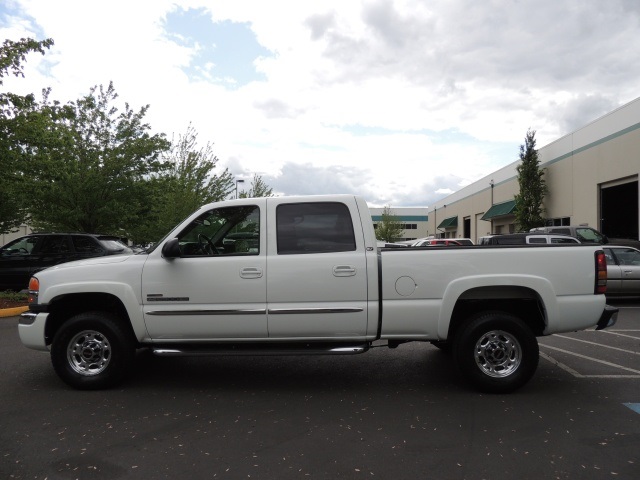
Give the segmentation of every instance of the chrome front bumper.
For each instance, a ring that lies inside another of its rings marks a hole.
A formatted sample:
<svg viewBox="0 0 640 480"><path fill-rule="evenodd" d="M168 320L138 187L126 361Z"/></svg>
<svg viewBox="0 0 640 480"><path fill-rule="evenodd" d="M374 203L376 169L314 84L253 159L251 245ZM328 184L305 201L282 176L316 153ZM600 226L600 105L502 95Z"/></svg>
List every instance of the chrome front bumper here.
<svg viewBox="0 0 640 480"><path fill-rule="evenodd" d="M22 314L19 321L18 329L21 342L27 347L32 349L48 351L48 347L46 343L45 334L45 326L48 313L37 313L29 311Z"/></svg>

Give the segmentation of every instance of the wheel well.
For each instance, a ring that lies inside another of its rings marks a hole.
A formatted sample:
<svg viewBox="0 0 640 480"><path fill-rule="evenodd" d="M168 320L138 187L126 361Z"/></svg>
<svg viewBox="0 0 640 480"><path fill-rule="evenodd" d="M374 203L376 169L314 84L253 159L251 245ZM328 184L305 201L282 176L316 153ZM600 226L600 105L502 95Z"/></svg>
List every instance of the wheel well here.
<svg viewBox="0 0 640 480"><path fill-rule="evenodd" d="M490 311L498 311L511 314L523 320L532 330L536 336L542 336L546 323L546 316L543 302L535 291L524 287L504 286L506 287L481 287L467 291L459 297L453 311L447 339L451 340L455 336L457 329L471 318L483 312Z"/></svg>
<svg viewBox="0 0 640 480"><path fill-rule="evenodd" d="M133 337L134 334L127 311L120 299L113 295L104 293L80 293L60 296L54 299L49 303L48 316L45 329L45 338L47 344L51 344L56 333L62 324L67 320L82 312L95 311L102 311L115 315L120 322L127 327Z"/></svg>

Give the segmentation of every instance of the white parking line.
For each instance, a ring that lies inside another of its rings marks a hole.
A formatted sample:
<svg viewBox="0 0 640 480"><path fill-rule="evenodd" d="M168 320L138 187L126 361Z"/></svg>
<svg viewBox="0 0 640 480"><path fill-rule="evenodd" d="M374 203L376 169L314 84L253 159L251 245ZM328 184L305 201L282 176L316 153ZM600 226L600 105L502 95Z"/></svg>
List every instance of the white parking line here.
<svg viewBox="0 0 640 480"><path fill-rule="evenodd" d="M623 349L616 347L605 345L595 342L593 342L572 337L564 336L565 335L553 334L554 337L562 338L575 341L589 344L598 346L604 348L606 348L636 355L640 355L640 352Z"/></svg>
<svg viewBox="0 0 640 480"><path fill-rule="evenodd" d="M584 375L581 374L564 364L551 357L543 352L539 352L540 357L543 358L559 367L564 370L566 371L575 377L580 378L584 378Z"/></svg>
<svg viewBox="0 0 640 480"><path fill-rule="evenodd" d="M613 335L617 335L623 337L635 339L639 339L640 337L636 336L622 334L617 332L625 331L623 332L640 332L639 330L624 330L610 331L602 330L598 332L600 332L609 334Z"/></svg>
<svg viewBox="0 0 640 480"><path fill-rule="evenodd" d="M540 344L540 346L561 352L570 355L578 357L598 363L613 367L619 369L632 372L638 375L583 375L563 364L562 364L551 357L541 352L540 355L573 375L580 378L640 378L640 371L609 362L562 349L543 344Z"/></svg>

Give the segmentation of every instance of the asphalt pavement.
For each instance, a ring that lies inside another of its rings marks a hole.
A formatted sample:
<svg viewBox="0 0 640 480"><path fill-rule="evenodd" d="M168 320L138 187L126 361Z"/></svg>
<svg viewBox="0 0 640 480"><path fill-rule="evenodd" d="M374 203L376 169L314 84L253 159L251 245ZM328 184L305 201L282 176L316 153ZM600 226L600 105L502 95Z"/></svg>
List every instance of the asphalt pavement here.
<svg viewBox="0 0 640 480"><path fill-rule="evenodd" d="M610 330L577 332L540 339L541 362L535 378L519 391L508 395L484 395L471 390L458 375L447 354L427 344L405 344L396 349L377 348L363 355L344 357L239 357L157 358L139 351L135 372L122 388L85 393L67 387L53 373L48 354L23 348L17 334L17 317L0 318L0 479L341 479L639 479L640 471L640 303L623 302L618 324Z"/></svg>

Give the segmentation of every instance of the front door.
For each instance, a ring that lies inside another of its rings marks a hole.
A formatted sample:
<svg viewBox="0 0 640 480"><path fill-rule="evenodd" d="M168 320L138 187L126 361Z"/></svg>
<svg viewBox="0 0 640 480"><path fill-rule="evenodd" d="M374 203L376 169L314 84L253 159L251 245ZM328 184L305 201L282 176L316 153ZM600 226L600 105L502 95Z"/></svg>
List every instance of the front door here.
<svg viewBox="0 0 640 480"><path fill-rule="evenodd" d="M176 235L179 242L180 254L179 258L164 258L158 250L151 252L143 270L142 289L145 322L150 336L157 341L184 340L196 340L263 339L267 337L266 296L266 241L261 233L264 223L264 200L253 199L251 204L212 209L198 216Z"/></svg>
<svg viewBox="0 0 640 480"><path fill-rule="evenodd" d="M613 254L618 267L608 265L608 275L611 279L611 288L610 290L608 280L607 291L612 294L631 295L635 296L640 295L640 251L629 247L612 247L610 248L605 248L605 252Z"/></svg>

